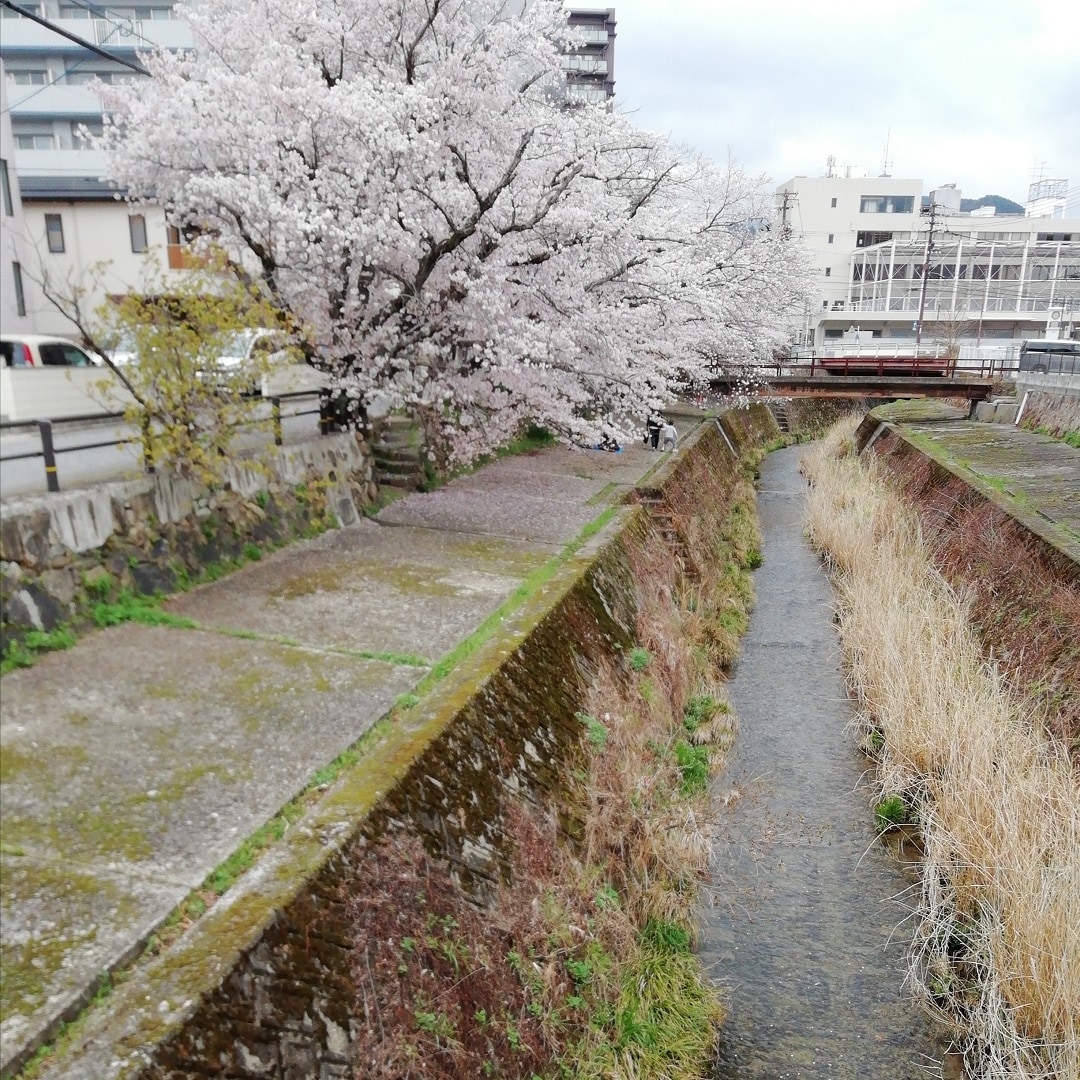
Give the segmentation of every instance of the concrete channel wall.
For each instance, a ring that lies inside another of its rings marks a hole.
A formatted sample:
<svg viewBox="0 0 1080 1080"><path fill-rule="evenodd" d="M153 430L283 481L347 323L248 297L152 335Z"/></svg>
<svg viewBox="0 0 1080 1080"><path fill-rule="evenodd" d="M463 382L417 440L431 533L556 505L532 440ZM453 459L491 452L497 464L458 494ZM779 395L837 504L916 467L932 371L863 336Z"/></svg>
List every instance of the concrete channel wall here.
<svg viewBox="0 0 1080 1080"><path fill-rule="evenodd" d="M514 858L502 825L518 809L572 823L574 808L566 806L566 779L582 755L582 726L576 718L600 659L619 655L635 639L636 597L630 555L642 546L661 545L666 562L680 565L678 545L651 515L667 494L681 503L704 490L730 492L745 452L777 434L769 413L761 407L700 426L635 495L648 505L627 505L556 572L494 636L444 681L419 708L403 713L372 752L345 772L281 841L170 950L135 973L85 1025L78 1043L43 1075L82 1080L133 1077L199 1078L223 1075L236 1080L351 1077L351 1029L356 990L353 979L357 933L349 914L348 896L370 845L395 832L420 837L429 853L449 862L460 885L482 904L494 883L512 876Z"/></svg>

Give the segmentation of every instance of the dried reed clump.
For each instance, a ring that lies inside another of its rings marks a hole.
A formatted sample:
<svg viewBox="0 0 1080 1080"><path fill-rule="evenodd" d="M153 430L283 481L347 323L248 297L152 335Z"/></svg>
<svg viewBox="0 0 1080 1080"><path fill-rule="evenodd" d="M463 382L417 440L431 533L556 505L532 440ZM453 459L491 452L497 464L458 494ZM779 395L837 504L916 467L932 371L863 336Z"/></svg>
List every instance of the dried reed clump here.
<svg viewBox="0 0 1080 1080"><path fill-rule="evenodd" d="M1016 519L961 478L948 473L930 459L916 453L886 453L879 459L906 499L916 509L935 565L954 588L966 594L971 621L986 649L1034 709L1033 719L1069 747L1076 765L1080 761L1080 572ZM887 445L896 438L887 436L881 443Z"/></svg>
<svg viewBox="0 0 1080 1080"><path fill-rule="evenodd" d="M872 466L836 452L851 441L848 421L803 460L813 488L806 507L809 533L833 569L840 634L863 720L877 735L880 791L901 794L912 804L922 828L926 850L922 900L911 965L911 981L929 1004L958 1028L975 1075L992 1080L1075 1080L1080 1074L1080 791L1076 775L1059 744L1043 739L1027 708L983 655L969 624L968 604L933 570L915 518Z"/></svg>

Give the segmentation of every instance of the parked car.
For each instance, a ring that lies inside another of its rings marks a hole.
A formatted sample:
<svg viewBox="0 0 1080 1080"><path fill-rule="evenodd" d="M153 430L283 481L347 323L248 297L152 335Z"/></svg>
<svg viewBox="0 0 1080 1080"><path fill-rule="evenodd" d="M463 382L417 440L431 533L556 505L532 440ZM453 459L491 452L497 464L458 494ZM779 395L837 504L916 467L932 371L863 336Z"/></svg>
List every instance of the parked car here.
<svg viewBox="0 0 1080 1080"><path fill-rule="evenodd" d="M132 336L124 335L117 340L116 344L109 352L109 358L115 366L120 367L135 363L138 358L135 341Z"/></svg>
<svg viewBox="0 0 1080 1080"><path fill-rule="evenodd" d="M101 364L100 358L86 350L73 341L65 338L45 335L14 335L2 334L0 338L0 351L5 367L36 367L57 366L80 367L97 366Z"/></svg>
<svg viewBox="0 0 1080 1080"><path fill-rule="evenodd" d="M232 371L250 363L261 362L266 359L273 363L286 362L291 358L287 335L277 330L262 328L256 328L238 332L230 337L217 361L219 371Z"/></svg>
<svg viewBox="0 0 1080 1080"><path fill-rule="evenodd" d="M288 335L279 330L264 328L253 328L236 332L227 338L220 351L216 361L216 372L202 374L227 378L232 386L236 386L238 381L243 382L242 373L245 368L252 368L252 373L247 391L258 392L261 376L268 364L274 365L291 363L298 358L298 352L290 344Z"/></svg>

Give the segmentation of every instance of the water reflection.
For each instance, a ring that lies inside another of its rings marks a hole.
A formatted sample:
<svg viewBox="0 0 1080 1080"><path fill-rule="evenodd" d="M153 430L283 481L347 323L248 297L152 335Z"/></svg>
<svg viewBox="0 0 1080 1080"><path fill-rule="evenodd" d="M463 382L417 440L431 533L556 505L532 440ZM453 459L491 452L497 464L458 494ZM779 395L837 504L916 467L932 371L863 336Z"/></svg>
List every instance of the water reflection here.
<svg viewBox="0 0 1080 1080"><path fill-rule="evenodd" d="M918 893L916 868L897 860L874 838L864 760L845 729L852 712L839 670L838 644L831 616L829 585L819 562L802 537L802 487L794 448L770 455L763 464L759 505L764 535L764 564L754 577L758 600L729 691L741 724L727 770L717 783L716 797L727 803L713 850L711 900L703 914L701 956L711 975L727 987L730 1013L719 1052L715 1080L815 1080L819 1079L898 1080L959 1075L946 1041L910 999L903 984L910 921L905 919Z"/></svg>

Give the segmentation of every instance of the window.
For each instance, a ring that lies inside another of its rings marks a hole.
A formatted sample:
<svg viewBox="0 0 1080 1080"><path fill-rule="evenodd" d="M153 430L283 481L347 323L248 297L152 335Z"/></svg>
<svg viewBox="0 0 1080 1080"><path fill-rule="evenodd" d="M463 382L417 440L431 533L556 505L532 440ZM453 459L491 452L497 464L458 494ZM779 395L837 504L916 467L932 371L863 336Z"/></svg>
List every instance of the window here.
<svg viewBox="0 0 1080 1080"><path fill-rule="evenodd" d="M16 85L36 85L43 86L47 84L48 80L48 75L47 71L39 69L32 70L14 71L9 73L12 82Z"/></svg>
<svg viewBox="0 0 1080 1080"><path fill-rule="evenodd" d="M15 135L16 148L24 150L50 150L54 148L54 138L52 133L21 133Z"/></svg>
<svg viewBox="0 0 1080 1080"><path fill-rule="evenodd" d="M93 139L99 137L103 134L103 123L99 121L82 122L78 121L71 121L71 132L73 144L76 149L93 149Z"/></svg>
<svg viewBox="0 0 1080 1080"><path fill-rule="evenodd" d="M16 0L17 5L21 10L34 15L40 15L40 4L36 2L20 2ZM0 17L8 18L21 17L21 13L13 10L5 6L0 7Z"/></svg>
<svg viewBox="0 0 1080 1080"><path fill-rule="evenodd" d="M43 366L62 366L85 367L92 366L92 362L86 353L74 344L57 342L55 343L43 343L38 346L38 350Z"/></svg>
<svg viewBox="0 0 1080 1080"><path fill-rule="evenodd" d="M824 275L826 277L831 277L832 268L830 266L825 268Z"/></svg>
<svg viewBox="0 0 1080 1080"><path fill-rule="evenodd" d="M64 20L75 19L91 19L91 12L84 6L71 3L61 3L59 7L59 17Z"/></svg>
<svg viewBox="0 0 1080 1080"><path fill-rule="evenodd" d="M831 200L831 207L836 209L837 205L837 199L838 198L834 197Z"/></svg>
<svg viewBox="0 0 1080 1080"><path fill-rule="evenodd" d="M20 263L16 261L12 263L12 267L17 314L24 317L27 313L21 267Z"/></svg>
<svg viewBox="0 0 1080 1080"><path fill-rule="evenodd" d="M62 219L61 214L52 214L46 213L45 218L47 245L50 253L63 253L65 248Z"/></svg>
<svg viewBox="0 0 1080 1080"><path fill-rule="evenodd" d="M829 308L828 307L828 300L826 299L822 301L822 307L825 309ZM828 335L828 331L826 331L827 336Z"/></svg>
<svg viewBox="0 0 1080 1080"><path fill-rule="evenodd" d="M827 243L831 244L834 243L834 234L830 233L829 235L828 233Z"/></svg>
<svg viewBox="0 0 1080 1080"><path fill-rule="evenodd" d="M863 196L860 201L860 213L912 213L914 209L914 196L886 195L882 196Z"/></svg>
<svg viewBox="0 0 1080 1080"><path fill-rule="evenodd" d="M2 197L3 211L6 216L13 216L13 205L8 167L8 163L6 159L0 159L0 186Z"/></svg>
<svg viewBox="0 0 1080 1080"><path fill-rule="evenodd" d="M863 247L873 246L878 244L887 242L892 240L893 236L893 232L873 231L858 231L856 239L856 247Z"/></svg>
<svg viewBox="0 0 1080 1080"><path fill-rule="evenodd" d="M108 84L113 83L113 73L106 71L98 71L69 68L65 76L65 82L70 85L88 85L96 81Z"/></svg>
<svg viewBox="0 0 1080 1080"><path fill-rule="evenodd" d="M137 214L129 216L129 229L132 253L145 253L148 249L145 215Z"/></svg>

